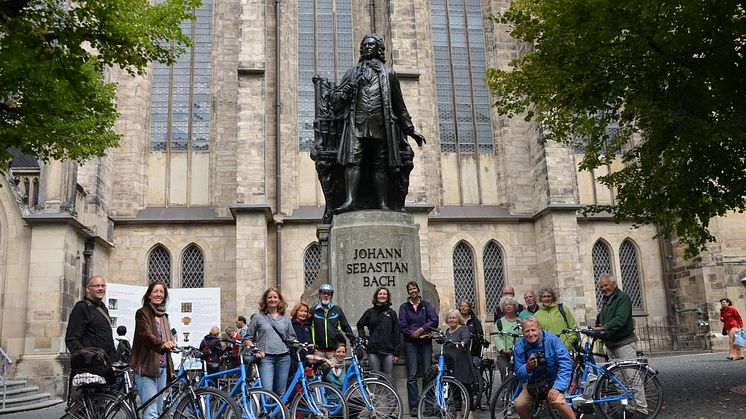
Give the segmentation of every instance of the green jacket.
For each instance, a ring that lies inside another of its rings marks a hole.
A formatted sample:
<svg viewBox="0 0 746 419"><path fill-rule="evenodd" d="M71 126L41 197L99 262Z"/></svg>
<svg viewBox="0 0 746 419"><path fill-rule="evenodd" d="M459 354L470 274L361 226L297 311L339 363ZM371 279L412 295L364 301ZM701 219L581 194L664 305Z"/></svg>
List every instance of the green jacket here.
<svg viewBox="0 0 746 419"><path fill-rule="evenodd" d="M521 335L520 319L517 318L512 322L503 317L502 317L495 322L495 333L500 331L513 333ZM521 339L519 337L515 339L512 337L504 335L495 335L494 341L498 355L502 349L513 349L514 345ZM502 329L497 327L497 322L501 322Z"/></svg>
<svg viewBox="0 0 746 419"><path fill-rule="evenodd" d="M542 329L558 336L565 345L569 352L575 352L574 345L577 339L576 334L563 334L561 330L569 328L578 328L577 323L573 316L569 307L563 305L565 316L564 318L555 302L551 306L547 307L542 306L534 315L541 325Z"/></svg>
<svg viewBox="0 0 746 419"><path fill-rule="evenodd" d="M597 325L602 327L607 334L605 341L607 347L614 348L631 342L637 339L634 334L634 322L632 316L632 304L629 295L618 288L608 297L604 296L602 300L602 305L596 321Z"/></svg>

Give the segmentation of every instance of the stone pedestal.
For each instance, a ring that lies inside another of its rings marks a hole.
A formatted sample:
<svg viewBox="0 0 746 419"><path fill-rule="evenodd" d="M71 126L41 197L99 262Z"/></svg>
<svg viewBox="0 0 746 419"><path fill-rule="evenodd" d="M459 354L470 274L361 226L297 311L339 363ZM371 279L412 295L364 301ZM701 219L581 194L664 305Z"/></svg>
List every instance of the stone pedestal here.
<svg viewBox="0 0 746 419"><path fill-rule="evenodd" d="M335 289L334 301L342 307L351 325L354 326L365 310L372 306L373 292L380 286L385 286L391 291L392 307L397 313L400 304L407 298L406 285L410 280L418 282L425 298L431 301L437 300L437 296L425 294L426 287L421 271L419 228L412 215L390 211L365 210L335 215L329 235L329 273L330 281Z"/></svg>

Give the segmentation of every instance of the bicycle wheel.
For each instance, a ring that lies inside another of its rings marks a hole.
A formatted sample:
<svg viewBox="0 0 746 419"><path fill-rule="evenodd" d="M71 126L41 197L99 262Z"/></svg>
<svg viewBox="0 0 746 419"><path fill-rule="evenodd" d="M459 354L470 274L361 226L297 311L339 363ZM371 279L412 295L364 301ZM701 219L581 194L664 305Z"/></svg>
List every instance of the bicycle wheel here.
<svg viewBox="0 0 746 419"><path fill-rule="evenodd" d="M494 363L483 363L483 367L481 371L480 378L480 392L477 398L479 405L474 407L476 408L482 409L482 400L485 400L485 403L489 403L492 396L492 392L494 384L494 376L495 374Z"/></svg>
<svg viewBox="0 0 746 419"><path fill-rule="evenodd" d="M194 390L194 396L189 392L181 399L175 409L173 419L237 419L242 418L241 409L237 403L225 392L215 388L200 388Z"/></svg>
<svg viewBox="0 0 746 419"><path fill-rule="evenodd" d="M518 417L515 410L514 401L517 386L519 382L516 376L512 376L504 381L496 392L494 397L491 401L490 405L491 419L501 419L514 418Z"/></svg>
<svg viewBox="0 0 746 419"><path fill-rule="evenodd" d="M432 416L443 419L467 418L471 410L470 406L471 402L468 391L462 383L450 377L444 377L441 381L441 393L443 403L439 403L436 385L438 380L430 382L424 389L418 403L418 419L427 416Z"/></svg>
<svg viewBox="0 0 746 419"><path fill-rule="evenodd" d="M245 396L239 399L238 401L244 413L243 418L254 419L264 418L271 419L286 419L288 416L285 406L281 399L273 392L264 389L256 388L247 388Z"/></svg>
<svg viewBox="0 0 746 419"><path fill-rule="evenodd" d="M307 385L307 390L302 389L294 396L291 407L291 417L295 419L304 418L324 419L331 418L349 418L348 410L342 394L337 388L330 384L322 382L314 382Z"/></svg>
<svg viewBox="0 0 746 419"><path fill-rule="evenodd" d="M627 402L626 410L630 413L636 411L644 414L649 418L655 418L660 412L662 406L663 396L662 387L656 375L643 364L622 364L608 369L608 375L604 374L598 380L595 386L594 395L595 399L625 395L627 391L618 384L622 383L635 396ZM625 407L620 400L606 403L599 403L598 407L605 418L610 418L622 417ZM613 381L612 376L620 382Z"/></svg>
<svg viewBox="0 0 746 419"><path fill-rule="evenodd" d="M376 378L367 378L363 380L363 388L361 389L357 381L350 386L345 394L345 400L347 403L350 417L399 418L403 416L403 405L401 399L395 389L387 382L381 381Z"/></svg>
<svg viewBox="0 0 746 419"><path fill-rule="evenodd" d="M515 399L519 393L519 387L520 381L517 376L511 375L498 389L495 393L490 405L491 418L496 419L519 418L518 414L515 408ZM532 418L546 418L544 417L554 418L558 417L556 412L547 404L544 399L534 404L530 413Z"/></svg>
<svg viewBox="0 0 746 419"><path fill-rule="evenodd" d="M78 399L67 409L65 417L77 419L136 419L137 416L128 402L118 394L102 392L95 393L91 392L83 395Z"/></svg>
<svg viewBox="0 0 746 419"><path fill-rule="evenodd" d="M391 379L385 374L379 371L366 370L365 372L364 370L363 376L367 379L371 378L372 379L376 379L379 381L383 381L390 385L390 386L395 388L395 386Z"/></svg>

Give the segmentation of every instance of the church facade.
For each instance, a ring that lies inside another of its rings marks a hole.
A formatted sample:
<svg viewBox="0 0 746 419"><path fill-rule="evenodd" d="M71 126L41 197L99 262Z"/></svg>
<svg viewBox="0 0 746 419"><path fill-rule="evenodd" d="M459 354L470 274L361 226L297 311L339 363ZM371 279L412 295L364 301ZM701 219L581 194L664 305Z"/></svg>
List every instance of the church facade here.
<svg viewBox="0 0 746 419"><path fill-rule="evenodd" d="M584 217L577 212L583 205L614 203L615 193L596 181L614 165L590 173L577 170L582 155L560 144L542 142L541 126L498 115L483 79L487 67L505 68L528 47L507 36L507 27L489 19L509 6L501 0L204 0L193 21L183 24L195 43L173 66L154 64L146 76L134 78L113 69L105 76L118 84L120 147L87 162L41 162L18 153L0 187L0 345L16 362L11 372L59 395L64 391L65 354L64 335L71 306L82 297L84 280L95 273L114 283L144 285L159 278L174 287L220 287L222 325L255 311L260 294L269 286L279 287L288 301L295 302L318 278L320 259L317 231L325 203L310 153L313 140L314 93L311 79L315 74L335 82L357 61L359 42L367 32L385 36L387 62L398 74L404 98L416 128L427 138L426 146L416 149L406 208L419 226L423 277L437 289L441 313L466 298L481 318L489 318L505 285L514 285L520 303L525 290L552 287L582 325L593 325L600 297L596 282L600 273L609 272L632 297L637 319L674 327L721 344L718 299L728 296L743 313L746 270L746 217L738 214L712 220L710 227L718 240L697 258L686 259L676 241L654 238L657 227L614 223L609 216ZM684 313L697 313L709 328L697 328Z"/></svg>

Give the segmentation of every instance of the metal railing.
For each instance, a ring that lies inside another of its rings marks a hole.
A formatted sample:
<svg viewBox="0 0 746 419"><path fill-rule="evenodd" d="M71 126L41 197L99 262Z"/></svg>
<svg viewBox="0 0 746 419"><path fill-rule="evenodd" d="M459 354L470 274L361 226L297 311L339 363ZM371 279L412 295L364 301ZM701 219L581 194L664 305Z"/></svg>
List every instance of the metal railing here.
<svg viewBox="0 0 746 419"><path fill-rule="evenodd" d="M635 332L638 338L638 349L646 353L681 351L698 351L707 350L712 351L712 346L710 328L708 322L703 319L701 310L697 309L677 310L678 322L672 322L669 318L657 319L650 319L646 317L635 317Z"/></svg>
<svg viewBox="0 0 746 419"><path fill-rule="evenodd" d="M0 408L5 408L7 388L7 384L8 382L7 377L7 373L9 368L13 361L11 359L5 352L1 346L0 349L0 369L2 370L0 374L0 380L3 388L2 397L2 401L0 405Z"/></svg>

